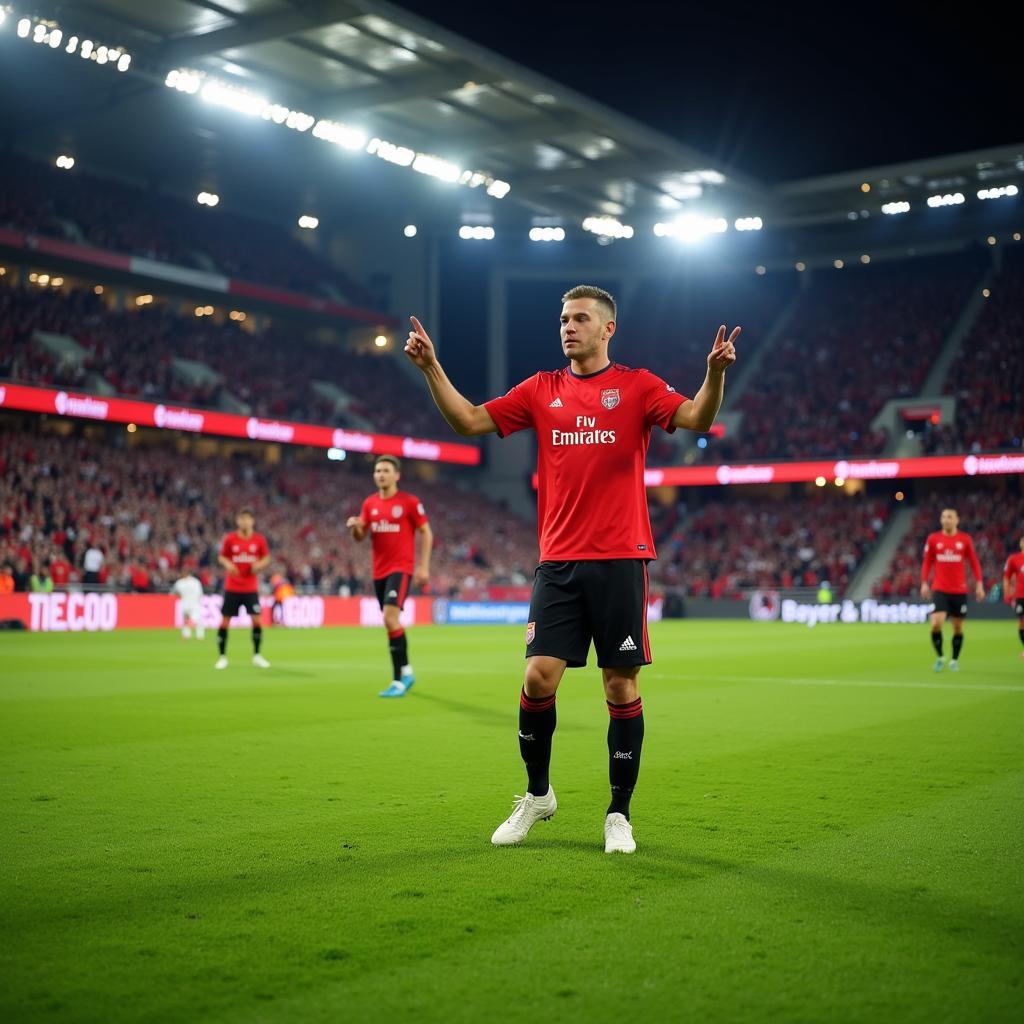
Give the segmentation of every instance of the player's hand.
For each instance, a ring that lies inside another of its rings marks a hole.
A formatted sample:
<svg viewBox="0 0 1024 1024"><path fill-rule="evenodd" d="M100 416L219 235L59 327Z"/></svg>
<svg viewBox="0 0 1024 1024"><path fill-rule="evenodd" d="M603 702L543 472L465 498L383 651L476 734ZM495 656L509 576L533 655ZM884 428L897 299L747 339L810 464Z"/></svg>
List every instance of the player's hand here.
<svg viewBox="0 0 1024 1024"><path fill-rule="evenodd" d="M365 528L366 524L362 518L358 516L350 516L346 522L346 528L350 529L357 528Z"/></svg>
<svg viewBox="0 0 1024 1024"><path fill-rule="evenodd" d="M404 351L413 363L423 371L437 363L436 353L431 339L416 317L411 315L410 320L413 329L409 333L408 338Z"/></svg>
<svg viewBox="0 0 1024 1024"><path fill-rule="evenodd" d="M241 576L241 571L237 565L233 564L227 568L228 574L234 576Z"/></svg>
<svg viewBox="0 0 1024 1024"><path fill-rule="evenodd" d="M975 591L976 600L983 601L985 597L985 589L982 582L976 582Z"/></svg>
<svg viewBox="0 0 1024 1024"><path fill-rule="evenodd" d="M920 593L923 599L930 599L931 595L931 591L929 585L923 582L920 587Z"/></svg>
<svg viewBox="0 0 1024 1024"><path fill-rule="evenodd" d="M418 567L414 572L413 578L415 585L422 589L426 588L429 584L429 572L426 570Z"/></svg>
<svg viewBox="0 0 1024 1024"><path fill-rule="evenodd" d="M726 340L726 325L721 325L719 329L712 349L707 358L708 369L717 373L724 373L736 360L735 342L742 330L739 326L734 328Z"/></svg>

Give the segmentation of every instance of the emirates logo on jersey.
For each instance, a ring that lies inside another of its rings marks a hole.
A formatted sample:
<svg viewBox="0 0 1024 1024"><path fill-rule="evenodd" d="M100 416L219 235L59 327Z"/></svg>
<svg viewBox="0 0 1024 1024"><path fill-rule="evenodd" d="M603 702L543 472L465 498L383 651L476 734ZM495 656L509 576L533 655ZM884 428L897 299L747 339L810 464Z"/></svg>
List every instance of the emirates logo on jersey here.
<svg viewBox="0 0 1024 1024"><path fill-rule="evenodd" d="M601 392L601 404L607 410L612 410L619 404L620 398L620 393L618 388L613 389L603 389Z"/></svg>

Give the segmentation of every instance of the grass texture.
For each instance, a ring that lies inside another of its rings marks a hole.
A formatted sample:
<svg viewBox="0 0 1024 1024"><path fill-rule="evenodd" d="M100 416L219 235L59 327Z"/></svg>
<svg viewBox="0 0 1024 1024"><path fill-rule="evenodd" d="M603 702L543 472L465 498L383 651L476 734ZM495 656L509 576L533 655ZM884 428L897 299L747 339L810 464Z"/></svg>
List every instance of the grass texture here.
<svg viewBox="0 0 1024 1024"><path fill-rule="evenodd" d="M568 672L559 695L552 778L560 810L519 848L491 848L488 838L524 785L516 738L522 631L498 627L432 627L409 632L418 685L402 701L377 698L390 675L383 630L269 631L263 647L274 668L253 669L246 634L232 633L230 669L215 673L212 636L202 645L168 632L0 637L0 929L0 1018L7 1021L373 1022L598 1021L998 1022L1024 1020L1024 673L1014 623L969 622L960 673L934 675L926 626L821 626L683 621L653 627L655 664L641 675L648 735L632 814L639 850L633 857L604 855L601 832L607 799L606 712L596 668Z"/></svg>

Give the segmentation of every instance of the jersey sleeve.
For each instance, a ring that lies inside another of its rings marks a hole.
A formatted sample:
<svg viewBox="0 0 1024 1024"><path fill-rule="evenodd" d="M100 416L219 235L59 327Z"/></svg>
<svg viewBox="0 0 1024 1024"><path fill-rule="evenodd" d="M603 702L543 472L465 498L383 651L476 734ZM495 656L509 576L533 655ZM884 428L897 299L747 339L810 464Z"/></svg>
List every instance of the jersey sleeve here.
<svg viewBox="0 0 1024 1024"><path fill-rule="evenodd" d="M497 427L499 436L504 437L508 435L534 426L533 406L538 377L534 376L516 385L503 396L487 401L484 405Z"/></svg>
<svg viewBox="0 0 1024 1024"><path fill-rule="evenodd" d="M967 549L968 557L976 583L983 583L983 577L980 563L972 540L969 536L967 542Z"/></svg>
<svg viewBox="0 0 1024 1024"><path fill-rule="evenodd" d="M370 498L365 498L360 509L359 517L368 526L370 521L369 512L369 506Z"/></svg>
<svg viewBox="0 0 1024 1024"><path fill-rule="evenodd" d="M417 529L429 521L422 501L417 497L411 495L408 502L408 509L409 519L413 527Z"/></svg>
<svg viewBox="0 0 1024 1024"><path fill-rule="evenodd" d="M670 434L675 431L672 420L679 407L688 399L669 384L655 374L645 371L646 385L644 396L645 421L652 426L658 426Z"/></svg>
<svg viewBox="0 0 1024 1024"><path fill-rule="evenodd" d="M230 552L228 540L230 539L226 535L222 541L220 549L220 556L225 557L229 557Z"/></svg>
<svg viewBox="0 0 1024 1024"><path fill-rule="evenodd" d="M922 583L927 583L929 579L934 562L934 551L930 536L925 542L921 574L921 579Z"/></svg>

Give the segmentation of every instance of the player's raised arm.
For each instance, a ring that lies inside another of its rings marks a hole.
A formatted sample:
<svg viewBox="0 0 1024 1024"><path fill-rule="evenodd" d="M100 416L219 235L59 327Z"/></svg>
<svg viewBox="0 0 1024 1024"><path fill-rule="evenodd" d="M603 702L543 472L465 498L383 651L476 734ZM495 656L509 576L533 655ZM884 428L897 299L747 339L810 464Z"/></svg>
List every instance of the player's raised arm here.
<svg viewBox="0 0 1024 1024"><path fill-rule="evenodd" d="M735 342L741 332L741 327L735 327L726 339L726 326L722 325L719 329L712 349L707 358L707 371L705 379L697 394L680 405L672 421L674 427L703 432L710 429L721 406L724 394L724 382L726 370L736 361Z"/></svg>
<svg viewBox="0 0 1024 1024"><path fill-rule="evenodd" d="M431 339L416 317L410 318L412 326L404 351L410 359L424 374L433 399L449 425L461 436L476 436L496 431L497 427L486 407L475 405L458 392L447 377L437 358Z"/></svg>
<svg viewBox="0 0 1024 1024"><path fill-rule="evenodd" d="M350 532L352 539L357 542L363 541L367 534L367 524L360 516L349 516L346 522L346 527Z"/></svg>

